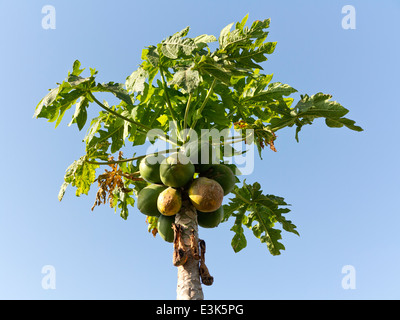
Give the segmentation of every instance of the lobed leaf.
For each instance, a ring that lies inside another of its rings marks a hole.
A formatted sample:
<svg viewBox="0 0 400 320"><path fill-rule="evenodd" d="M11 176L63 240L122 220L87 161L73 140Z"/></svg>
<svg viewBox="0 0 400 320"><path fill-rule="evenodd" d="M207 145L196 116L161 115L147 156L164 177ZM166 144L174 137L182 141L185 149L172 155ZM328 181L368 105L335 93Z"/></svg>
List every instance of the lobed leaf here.
<svg viewBox="0 0 400 320"><path fill-rule="evenodd" d="M287 205L283 198L270 195L264 195L258 182L251 185L247 185L244 180L242 188L236 186L233 193L237 196L233 199L230 199L230 203L224 206L224 221L228 220L230 216L235 216L235 221L234 225L231 229L235 234L232 240L232 247L236 253L246 246L246 241L243 232L242 224L252 230L253 234L263 243L266 243L269 251L273 255L279 255L281 250L285 249L284 245L280 242L281 238L281 230L275 228L275 222L281 223L284 230L295 234L299 235L294 224L291 221L284 219L283 214L291 211L287 208L280 208Z"/></svg>
<svg viewBox="0 0 400 320"><path fill-rule="evenodd" d="M336 119L330 118L326 118L325 121L327 126L333 128L340 128L344 126L352 130L360 132L364 130L359 126L356 126L354 120L352 120L342 117L343 118Z"/></svg>
<svg viewBox="0 0 400 320"><path fill-rule="evenodd" d="M193 40L196 45L198 50L202 49L208 45L208 43L214 42L217 41L216 37L212 35L203 34L203 35L198 36L195 38Z"/></svg>
<svg viewBox="0 0 400 320"><path fill-rule="evenodd" d="M170 85L176 85L179 87L183 88L187 93L191 93L197 88L200 83L201 79L198 71L190 68L186 68L188 69L181 69L177 71L174 75L172 80L167 84Z"/></svg>
<svg viewBox="0 0 400 320"><path fill-rule="evenodd" d="M127 90L132 92L136 92L140 94L144 92L146 78L149 76L148 72L141 67L140 67L130 75L126 80L125 87L126 85Z"/></svg>
<svg viewBox="0 0 400 320"><path fill-rule="evenodd" d="M59 201L63 199L66 189L70 184L76 188L76 196L80 196L82 194L88 194L91 186L95 180L95 170L100 166L86 162L86 156L84 156L79 159L75 161L67 168L66 173L64 177L64 182L61 187L58 197Z"/></svg>
<svg viewBox="0 0 400 320"><path fill-rule="evenodd" d="M178 32L164 40L161 44L161 50L164 55L170 59L176 59L182 56L186 56L190 55L193 51L197 49L197 44L193 39L189 38L184 38L187 34L189 30L189 27L186 28L179 32Z"/></svg>
<svg viewBox="0 0 400 320"><path fill-rule="evenodd" d="M119 99L123 101L127 104L131 106L133 106L133 102L131 97L128 92L123 86L123 85L119 83L110 82L108 83L98 84L94 87L90 88L92 92L108 92L113 94Z"/></svg>
<svg viewBox="0 0 400 320"><path fill-rule="evenodd" d="M80 97L80 101L76 104L76 109L71 121L68 126L72 125L74 123L78 124L77 125L79 130L83 130L82 129L86 123L87 119L87 108L89 105L89 100L85 95L84 97Z"/></svg>

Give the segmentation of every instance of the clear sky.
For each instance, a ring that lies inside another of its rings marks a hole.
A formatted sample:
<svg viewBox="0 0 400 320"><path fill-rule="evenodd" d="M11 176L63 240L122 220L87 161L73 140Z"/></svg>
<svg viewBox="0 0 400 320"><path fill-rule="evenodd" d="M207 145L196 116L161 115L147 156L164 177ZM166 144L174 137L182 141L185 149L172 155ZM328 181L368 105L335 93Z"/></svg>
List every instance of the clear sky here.
<svg viewBox="0 0 400 320"><path fill-rule="evenodd" d="M0 214L0 299L175 299L177 270L172 264L172 246L148 233L144 217L137 209L131 209L127 222L106 205L91 212L96 187L87 196L75 197L73 188L68 189L63 201L59 204L57 196L66 167L84 153L83 133L67 125L67 119L57 129L42 119L32 119L35 106L47 91L65 78L75 59L79 59L84 67L99 69L98 81L123 82L140 63L141 50L188 26L193 37L204 33L217 35L229 23L239 21L249 12L249 21L271 18L269 40L278 42L275 52L264 65L265 73L274 73L274 80L289 84L302 93L328 92L351 112L347 115L366 130L361 133L326 127L322 120L301 130L299 144L294 140L294 129L280 130L276 145L278 152L264 151L264 161L256 160L256 174L246 177L249 182L259 181L265 192L281 196L293 207L288 217L297 227L301 237L282 232L285 249L280 256L271 256L266 247L246 229L248 247L235 255L230 245L233 234L230 229L234 221L229 221L216 229L200 230L200 237L207 241L207 266L215 279L214 286L204 288L205 299L400 299L399 199L400 183L398 125L400 117L399 99L400 47L400 2L396 0L372 1L238 1L234 0L202 1L58 1L0 1L0 97L1 105L0 128L1 145ZM356 9L356 29L342 29L342 7L350 4ZM56 10L56 29L42 29L42 7L51 4ZM56 272L56 289L42 288L42 267L51 265ZM355 272L355 289L344 289L342 268L350 264Z"/></svg>

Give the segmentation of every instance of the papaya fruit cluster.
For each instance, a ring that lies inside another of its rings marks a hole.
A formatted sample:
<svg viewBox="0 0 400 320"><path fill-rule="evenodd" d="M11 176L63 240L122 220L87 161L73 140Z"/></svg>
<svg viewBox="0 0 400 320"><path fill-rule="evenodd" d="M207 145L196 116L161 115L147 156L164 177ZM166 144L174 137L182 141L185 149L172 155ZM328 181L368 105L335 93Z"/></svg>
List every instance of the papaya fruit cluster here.
<svg viewBox="0 0 400 320"><path fill-rule="evenodd" d="M207 145L208 150L206 159L202 158L200 151L204 149L204 144L194 149L188 149L184 152L177 152L165 157L161 155L149 155L142 159L139 166L140 176L149 183L149 184L139 192L137 206L140 212L146 215L158 217L157 228L159 234L166 242L173 242L174 236L172 225L175 220L175 216L181 209L183 199L188 199L196 209L199 227L212 228L217 227L223 218L223 197L232 191L236 182L236 177L229 167L218 162L211 148Z"/></svg>

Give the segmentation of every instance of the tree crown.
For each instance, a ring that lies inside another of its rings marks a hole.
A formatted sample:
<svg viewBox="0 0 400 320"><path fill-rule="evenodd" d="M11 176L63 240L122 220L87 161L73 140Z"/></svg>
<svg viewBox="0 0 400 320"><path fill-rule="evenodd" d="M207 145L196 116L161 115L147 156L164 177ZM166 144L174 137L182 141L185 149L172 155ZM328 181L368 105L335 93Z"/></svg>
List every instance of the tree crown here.
<svg viewBox="0 0 400 320"><path fill-rule="evenodd" d="M90 188L96 181L99 187L93 208L108 201L115 210L119 210L122 218L127 219L129 208L134 206L137 195L148 184L139 174L139 163L147 155L136 155L135 147L148 143L153 146L157 141L165 141L169 147L164 150L157 150L154 154L166 154L185 149L191 141L191 132L198 138L204 136L203 129L231 132L237 135L218 134L211 142L220 151L218 161L223 164L228 158L247 152L234 149L243 142L249 147L256 146L260 157L266 145L276 152L274 141L278 130L288 127L295 127L296 141L302 127L313 123L316 118L324 118L326 125L332 128L346 127L355 131L363 131L354 121L344 117L349 111L327 94L319 93L312 95L303 94L296 104L291 96L298 91L287 84L272 81L273 74L264 74L262 64L275 49L277 43L267 41L270 20L256 21L247 27L247 15L240 22L230 24L221 30L219 37L205 34L190 38L189 26L158 43L147 47L142 52L140 66L122 83L97 83L96 78L97 70L90 68L90 74L82 76L81 64L77 59L66 79L48 93L37 106L33 117L44 118L58 126L68 110L76 106L68 126L75 125L80 130L87 126L85 139L85 154L68 167L59 195L60 202L68 186L76 187L76 195L88 194ZM247 184L245 179L237 179L230 202L224 205L224 222L233 217L234 223L231 229L234 233L232 247L236 253L247 246L243 226L250 228L255 236L266 244L271 254L278 255L284 247L281 241L281 230L276 227L278 222L285 231L299 235L295 225L284 216L290 211L283 198L269 194L264 194L259 183ZM112 93L120 103L113 105L99 101L96 97L96 93ZM98 116L88 121L88 106L95 104L101 108ZM149 217L149 229L155 234L157 219ZM97 175L96 170L103 165L108 167L104 173ZM123 147L132 153L126 158L122 152ZM217 45L216 50L211 50L212 42ZM235 163L229 167L236 169Z"/></svg>

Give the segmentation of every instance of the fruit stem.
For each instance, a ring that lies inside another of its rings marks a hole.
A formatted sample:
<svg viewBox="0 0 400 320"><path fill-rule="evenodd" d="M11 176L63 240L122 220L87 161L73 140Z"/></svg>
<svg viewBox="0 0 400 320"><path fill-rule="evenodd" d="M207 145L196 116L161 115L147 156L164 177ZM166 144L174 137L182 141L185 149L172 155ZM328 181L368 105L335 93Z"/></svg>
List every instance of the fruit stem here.
<svg viewBox="0 0 400 320"><path fill-rule="evenodd" d="M91 91L88 91L88 93L93 100L95 102L102 108L108 112L128 122L137 126L138 127L137 129L140 133L147 134L152 128L135 121L124 116L107 107L96 98ZM171 140L169 136L165 134L165 137L161 135L157 136L161 139L173 145L177 146L180 145L172 140Z"/></svg>
<svg viewBox="0 0 400 320"><path fill-rule="evenodd" d="M215 77L211 85L203 102L199 109L198 108L198 113L192 125L191 124L191 129L194 129L200 116L208 101L211 95L216 84L216 80Z"/></svg>
<svg viewBox="0 0 400 320"><path fill-rule="evenodd" d="M231 137L226 140L222 142L217 143L213 143L211 144L215 145L232 144L240 142L245 141L249 138L254 134L253 130L252 128L250 134L248 134L244 137L240 136L235 136Z"/></svg>
<svg viewBox="0 0 400 320"><path fill-rule="evenodd" d="M178 122L176 118L175 113L172 107L172 106L167 89L168 89L167 86L163 69L160 65L160 69L159 67L162 82L164 90L165 99L166 101L166 105L169 111L173 121L176 128L178 138L181 140L182 140L181 136L180 135L180 129L178 125Z"/></svg>
<svg viewBox="0 0 400 320"><path fill-rule="evenodd" d="M93 99L94 103L95 102L102 108L108 112L120 118L146 130L151 130L151 128L147 126L137 122L122 115L111 109L107 107L96 98L91 91L88 91L89 96ZM146 133L148 132L143 132Z"/></svg>
<svg viewBox="0 0 400 320"><path fill-rule="evenodd" d="M186 129L187 127L187 121L189 110L193 95L191 94L193 93L190 93L188 99L185 111L184 118L184 124L183 129ZM186 136L185 143L187 139L187 138Z"/></svg>
<svg viewBox="0 0 400 320"><path fill-rule="evenodd" d="M147 154L145 155L143 155L136 157L119 160L115 160L104 162L99 162L85 159L87 160L84 160L88 163L98 165L107 165L120 163L137 160L141 159L147 156ZM167 149L159 152L155 152L150 154L148 154L149 155L166 154L171 152L175 152L177 150L175 149Z"/></svg>

